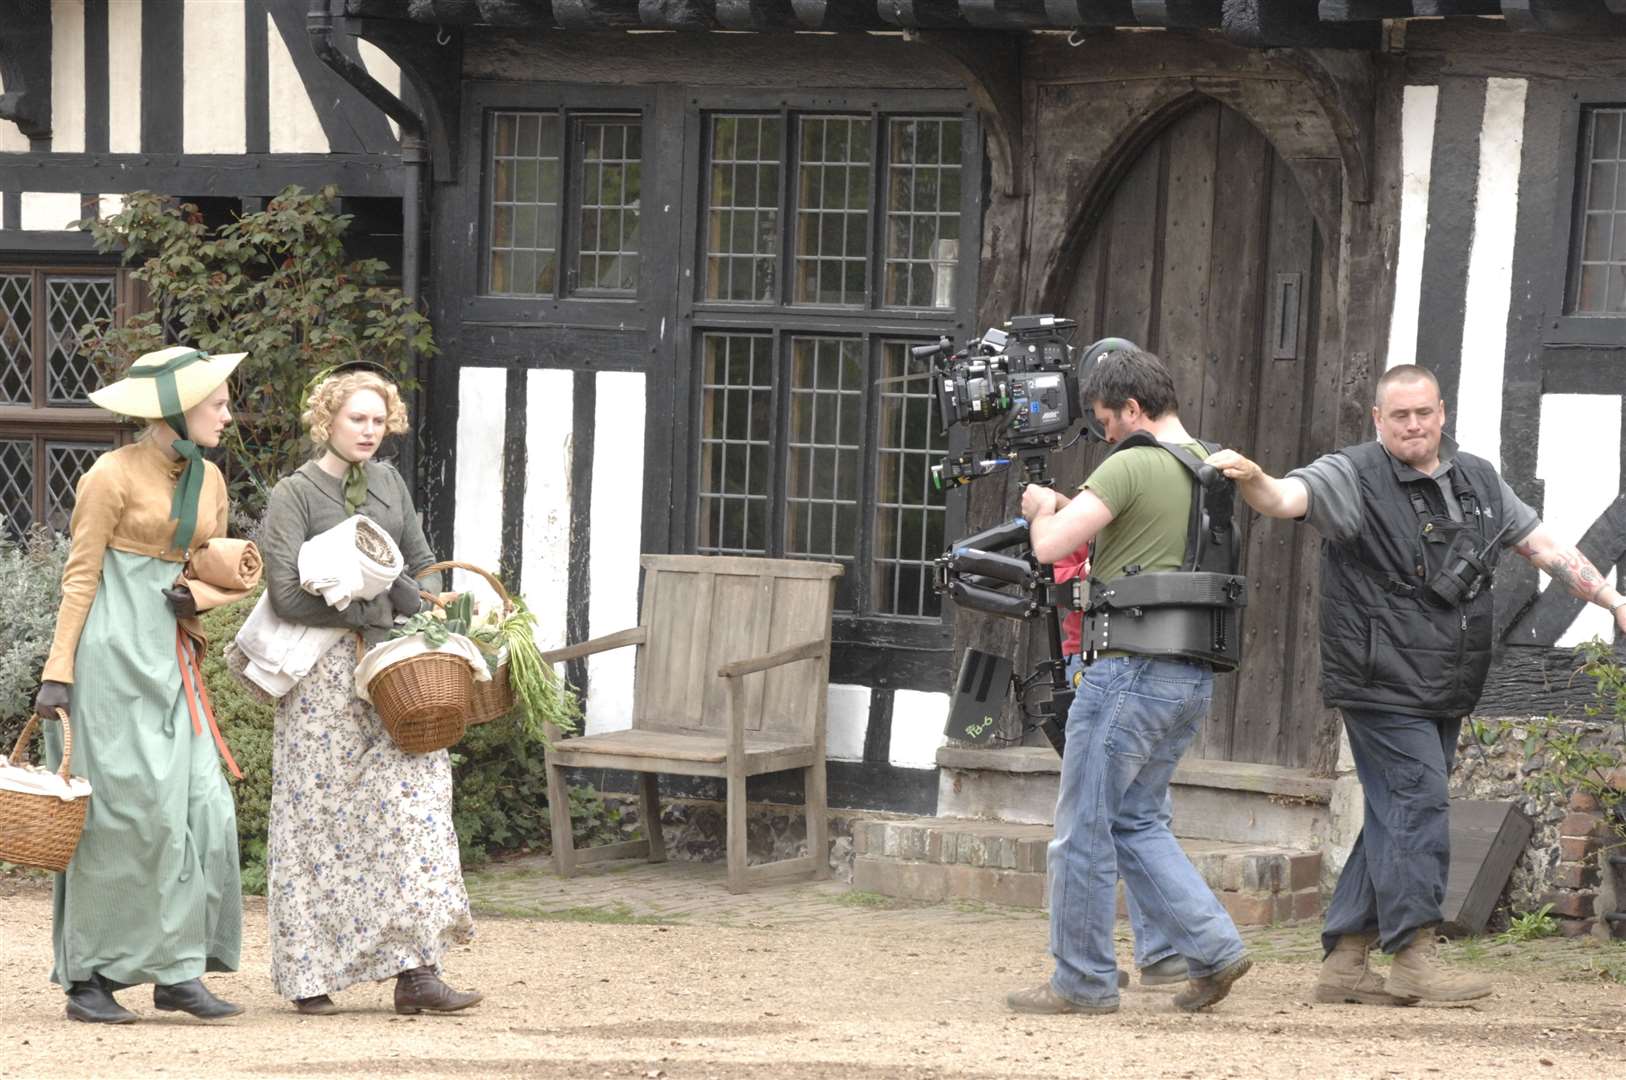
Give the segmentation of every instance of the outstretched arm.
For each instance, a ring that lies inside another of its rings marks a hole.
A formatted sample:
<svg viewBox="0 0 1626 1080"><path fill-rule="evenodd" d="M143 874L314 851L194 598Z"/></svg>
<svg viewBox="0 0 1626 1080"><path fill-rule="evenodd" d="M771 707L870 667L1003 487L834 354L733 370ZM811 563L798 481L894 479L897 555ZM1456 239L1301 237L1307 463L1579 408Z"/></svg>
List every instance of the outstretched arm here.
<svg viewBox="0 0 1626 1080"><path fill-rule="evenodd" d="M1207 463L1235 482L1245 501L1260 514L1274 518L1301 518L1309 511L1309 488L1303 481L1294 477L1278 478L1270 476L1255 462L1233 450L1223 449L1206 458Z"/></svg>
<svg viewBox="0 0 1626 1080"><path fill-rule="evenodd" d="M1563 542L1544 523L1539 525L1515 546L1515 550L1575 597L1611 610L1618 629L1626 635L1626 600L1576 547Z"/></svg>

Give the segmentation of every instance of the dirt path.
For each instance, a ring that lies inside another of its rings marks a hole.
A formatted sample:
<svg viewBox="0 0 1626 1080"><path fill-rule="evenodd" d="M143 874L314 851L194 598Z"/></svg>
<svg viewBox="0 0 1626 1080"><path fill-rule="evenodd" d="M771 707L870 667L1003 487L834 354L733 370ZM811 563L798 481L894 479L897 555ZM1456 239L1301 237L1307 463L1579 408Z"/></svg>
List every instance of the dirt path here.
<svg viewBox="0 0 1626 1080"><path fill-rule="evenodd" d="M241 1019L211 1026L154 1012L140 987L122 994L143 1022L118 1029L65 1022L60 992L48 984L50 896L36 885L0 886L0 989L6 1001L0 1039L0 1077L355 1077L513 1076L701 1080L755 1076L802 1080L1129 1077L1615 1077L1626 1071L1626 980L1626 946L1552 940L1523 946L1470 946L1467 961L1498 970L1499 990L1476 1008L1373 1009L1309 1004L1315 959L1314 928L1287 928L1249 936L1258 965L1218 1010L1193 1017L1172 1011L1170 991L1130 990L1115 1017L1016 1018L1003 1010L1002 993L1047 976L1046 923L1039 914L953 907L904 907L821 891L768 890L757 920L736 905L726 919L707 918L705 901L721 890L704 874L692 882L696 913L675 923L640 922L628 904L573 906L568 917L482 917L477 942L447 960L451 982L484 990L487 1001L464 1015L402 1018L390 1011L389 984L353 989L337 998L346 1011L331 1018L299 1018L269 988L264 902L249 902L244 971L210 978L215 989L251 1010ZM801 918L775 917L788 896ZM626 892L637 895L638 879L625 875Z"/></svg>

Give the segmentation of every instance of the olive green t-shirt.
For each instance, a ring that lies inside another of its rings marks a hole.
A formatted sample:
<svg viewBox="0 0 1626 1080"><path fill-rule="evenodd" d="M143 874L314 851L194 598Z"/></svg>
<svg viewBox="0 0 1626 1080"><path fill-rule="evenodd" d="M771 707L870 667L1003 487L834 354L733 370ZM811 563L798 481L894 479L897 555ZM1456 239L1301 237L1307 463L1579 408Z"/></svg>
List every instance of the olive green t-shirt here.
<svg viewBox="0 0 1626 1080"><path fill-rule="evenodd" d="M1190 472L1171 454L1155 446L1133 447L1111 454L1088 478L1082 487L1099 497L1115 515L1097 537L1090 575L1106 581L1122 575L1126 567L1137 565L1145 572L1175 570L1184 564L1194 482ZM1200 459L1207 457L1207 449L1192 441L1182 445Z"/></svg>

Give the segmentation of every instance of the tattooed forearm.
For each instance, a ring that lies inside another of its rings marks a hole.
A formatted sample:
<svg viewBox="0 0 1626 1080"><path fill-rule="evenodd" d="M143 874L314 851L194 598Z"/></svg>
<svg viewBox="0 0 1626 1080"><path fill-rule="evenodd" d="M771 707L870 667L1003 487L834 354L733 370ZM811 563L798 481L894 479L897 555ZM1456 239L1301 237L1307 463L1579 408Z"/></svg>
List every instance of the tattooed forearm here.
<svg viewBox="0 0 1626 1080"><path fill-rule="evenodd" d="M1560 547L1535 555L1535 561L1538 566L1574 596L1585 601L1592 601L1606 585L1605 579L1584 555L1574 547Z"/></svg>

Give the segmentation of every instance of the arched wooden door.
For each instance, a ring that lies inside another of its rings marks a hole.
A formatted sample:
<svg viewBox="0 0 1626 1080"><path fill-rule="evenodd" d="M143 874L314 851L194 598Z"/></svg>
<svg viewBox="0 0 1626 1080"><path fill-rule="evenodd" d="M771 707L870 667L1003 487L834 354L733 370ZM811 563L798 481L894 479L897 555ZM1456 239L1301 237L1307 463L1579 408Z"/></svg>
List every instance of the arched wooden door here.
<svg viewBox="0 0 1626 1080"><path fill-rule="evenodd" d="M1065 313L1079 321L1078 345L1109 335L1131 338L1165 358L1174 373L1185 427L1202 437L1241 449L1278 475L1326 448L1316 436L1316 369L1325 259L1323 240L1294 174L1262 134L1239 113L1214 100L1185 111L1142 150L1113 193L1079 257ZM1251 582L1242 671L1217 679L1212 717L1195 751L1202 757L1297 767L1309 766L1319 716L1314 601L1318 539L1309 528L1259 518L1243 507L1245 570ZM1059 476L1080 475L1103 456L1098 446L1059 464Z"/></svg>

